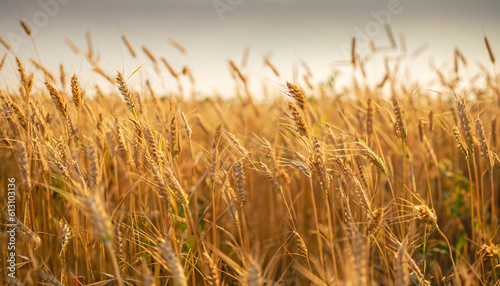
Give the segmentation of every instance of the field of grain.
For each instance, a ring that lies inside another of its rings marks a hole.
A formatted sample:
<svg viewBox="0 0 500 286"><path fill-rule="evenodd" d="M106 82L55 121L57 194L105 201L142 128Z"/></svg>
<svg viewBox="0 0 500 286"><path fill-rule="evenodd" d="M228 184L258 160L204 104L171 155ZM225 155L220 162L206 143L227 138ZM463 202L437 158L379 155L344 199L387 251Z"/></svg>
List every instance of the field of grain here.
<svg viewBox="0 0 500 286"><path fill-rule="evenodd" d="M18 70L18 80L0 91L0 170L2 226L0 274L7 285L400 285L500 285L500 245L499 222L500 192L499 148L500 82L495 70L495 57L486 37L484 52L489 52L490 62L469 82L459 76L467 61L457 49L453 69L436 71L436 86L433 90L397 79L397 65L388 66L376 86L354 77L350 85L340 90L330 82L311 84L306 73L302 79L279 82L280 89L257 96L251 92L244 68L232 61L227 64L234 79L235 96L224 99L205 91L193 97L185 91L196 82L187 67L178 71L145 47L140 51L122 37L132 56L143 51L150 59L147 64L169 72L179 83L178 92L158 93L145 77L141 89L132 89L127 83L140 72L106 71L93 51L74 47L92 66L95 74L116 86L111 93L97 86L84 89L77 75L63 71L50 71L37 60L18 58L11 54L4 55L1 66L10 61ZM16 278L8 277L10 224L16 224ZM353 71L363 72L368 58L355 53L354 46L350 64ZM15 212L8 207L8 183L15 184ZM264 63L278 76L279 72L267 58Z"/></svg>

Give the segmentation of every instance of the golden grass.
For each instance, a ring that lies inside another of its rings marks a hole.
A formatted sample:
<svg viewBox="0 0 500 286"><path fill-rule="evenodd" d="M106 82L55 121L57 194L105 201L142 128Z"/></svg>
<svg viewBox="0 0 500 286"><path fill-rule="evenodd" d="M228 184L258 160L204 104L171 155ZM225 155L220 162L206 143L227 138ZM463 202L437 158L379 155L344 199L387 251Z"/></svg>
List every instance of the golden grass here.
<svg viewBox="0 0 500 286"><path fill-rule="evenodd" d="M1 277L9 285L153 285L493 285L500 282L500 239L498 220L500 181L497 119L500 109L497 99L498 74L479 74L489 80L486 87L473 82L467 85L460 95L454 95L456 80L448 79L445 72L439 71L442 93L435 95L400 82L388 69L382 85L374 86L353 79L353 85L339 91L327 83L312 85L310 71L304 77L304 88L285 80L280 94L272 94L261 102L255 101L249 89L245 68L228 61L238 89L234 99L224 100L216 96L196 99L183 95L184 76L195 86L189 66L176 73L165 58L160 58L179 86L178 92L163 94L153 88L147 78L142 90L129 89L123 73L101 69L88 35L88 52L83 52L71 43L73 50L84 55L94 71L115 85L115 92L103 93L99 87L91 88L73 74L69 91L65 90L65 73L62 64L60 82L36 60L27 67L16 57L19 80L0 92L1 115L0 134L1 184L6 185L9 177L17 178L17 279ZM41 70L46 79L45 88L32 85L39 75L28 76L33 69ZM353 51L351 61L356 70L368 61ZM143 51L159 70L155 56L143 45ZM2 219L6 220L6 195L2 192ZM2 268L7 255L6 240L2 239ZM138 56L124 35L123 40L133 57ZM489 57L494 65L493 49L485 37ZM184 54L186 50L172 39L170 44ZM277 69L265 57L265 63L279 77ZM390 86L391 94L387 97L384 85ZM66 103L72 95L74 106Z"/></svg>

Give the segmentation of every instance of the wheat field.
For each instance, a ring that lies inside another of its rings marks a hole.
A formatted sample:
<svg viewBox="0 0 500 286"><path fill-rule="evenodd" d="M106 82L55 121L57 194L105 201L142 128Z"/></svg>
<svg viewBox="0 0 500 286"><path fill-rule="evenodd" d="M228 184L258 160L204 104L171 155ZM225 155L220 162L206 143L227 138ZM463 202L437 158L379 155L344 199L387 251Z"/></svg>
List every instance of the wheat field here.
<svg viewBox="0 0 500 286"><path fill-rule="evenodd" d="M6 285L401 285L500 285L500 246L499 223L500 192L499 147L500 82L495 70L495 54L485 37L485 51L489 51L490 61L470 82L460 76L466 60L457 49L454 68L435 72L437 86L433 91L397 78L395 67L387 67L381 81L374 85L356 78L345 89L335 89L330 82L311 83L307 74L298 81L280 80L278 89L258 96L251 92L244 68L229 60L235 91L233 97L224 99L208 92L194 97L185 91L196 82L188 67L178 71L145 47L140 51L123 36L123 41L132 57L143 52L149 59L147 64L169 72L178 84L178 91L159 94L146 78L139 89L132 89L127 83L142 70L127 73L103 69L94 51L73 47L91 65L95 75L115 86L111 92L97 86L84 89L78 75L63 70L51 71L38 61L5 54L1 66L10 61L17 70L18 80L0 91L0 133L2 237L1 277ZM16 278L8 277L8 223L16 223ZM353 46L351 69L363 72L368 58L357 54ZM11 216L6 185L12 183L9 178L15 178L15 216ZM265 63L279 79L279 72L266 57Z"/></svg>

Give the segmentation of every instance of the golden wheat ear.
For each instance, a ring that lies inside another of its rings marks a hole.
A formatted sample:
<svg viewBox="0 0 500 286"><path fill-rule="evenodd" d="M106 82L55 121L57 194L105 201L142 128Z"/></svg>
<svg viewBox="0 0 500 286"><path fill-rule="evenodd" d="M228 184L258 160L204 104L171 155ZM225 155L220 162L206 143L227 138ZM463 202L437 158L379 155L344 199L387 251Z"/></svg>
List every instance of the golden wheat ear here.
<svg viewBox="0 0 500 286"><path fill-rule="evenodd" d="M288 90L287 90L286 94L295 99L296 104L300 107L302 111L306 111L306 103L307 101L305 96L302 90L300 89L295 85L293 83L287 82L286 85Z"/></svg>
<svg viewBox="0 0 500 286"><path fill-rule="evenodd" d="M132 46L128 40L125 35L122 35L122 40L125 44L129 52L134 59L138 56L137 55L135 51Z"/></svg>
<svg viewBox="0 0 500 286"><path fill-rule="evenodd" d="M165 259L167 267L170 271L174 281L174 286L187 286L187 280L185 274L185 272L178 255L173 244L172 240L172 236L169 231L167 239L161 239L158 244L159 251L161 256Z"/></svg>
<svg viewBox="0 0 500 286"><path fill-rule="evenodd" d="M136 100L135 98L128 88L128 87L122 73L118 71L117 74L116 80L118 84L118 88L122 96L122 97L126 103L128 108L132 113L136 121L138 118L136 108Z"/></svg>
<svg viewBox="0 0 500 286"><path fill-rule="evenodd" d="M74 74L71 79L71 89L74 103L77 109L77 111L80 111L82 104L82 92L80 89L79 80L78 82L78 77Z"/></svg>

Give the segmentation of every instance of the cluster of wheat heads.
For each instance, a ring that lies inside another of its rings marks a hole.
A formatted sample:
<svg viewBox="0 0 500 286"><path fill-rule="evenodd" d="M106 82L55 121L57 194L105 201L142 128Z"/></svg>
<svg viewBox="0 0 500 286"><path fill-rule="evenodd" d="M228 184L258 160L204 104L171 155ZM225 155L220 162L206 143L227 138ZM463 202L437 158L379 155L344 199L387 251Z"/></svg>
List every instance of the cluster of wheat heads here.
<svg viewBox="0 0 500 286"><path fill-rule="evenodd" d="M17 278L1 277L9 285L432 285L498 285L500 279L498 218L500 191L499 150L497 117L499 113L497 76L484 69L479 76L486 79L486 86L471 82L458 94L453 94L461 80L457 70L448 75L443 71L437 72L443 93L435 95L398 80L389 67L382 82L374 87L353 79L353 85L340 91L326 84L309 85L310 74L305 76L303 87L284 81L281 93L259 102L252 100L244 70L231 61L230 66L237 87L234 99L224 100L216 96L197 99L182 97L181 77L191 75L188 68L178 72L163 60L179 84L179 91L165 95L156 93L146 81L142 90L133 90L126 85L130 75L102 69L91 49L84 54L97 73L112 82L116 91L108 93L80 82L77 75L66 74L62 65L59 79L34 59L26 68L21 59L14 58L20 79L0 91L1 183L5 187L9 176L17 179ZM364 60L353 52L353 68L363 69ZM6 246L2 238L1 270L5 270ZM2 218L5 219L6 194L2 194ZM144 47L144 51L156 66L156 57ZM123 37L133 57L137 56L131 44ZM38 87L34 83L38 78L46 83Z"/></svg>

